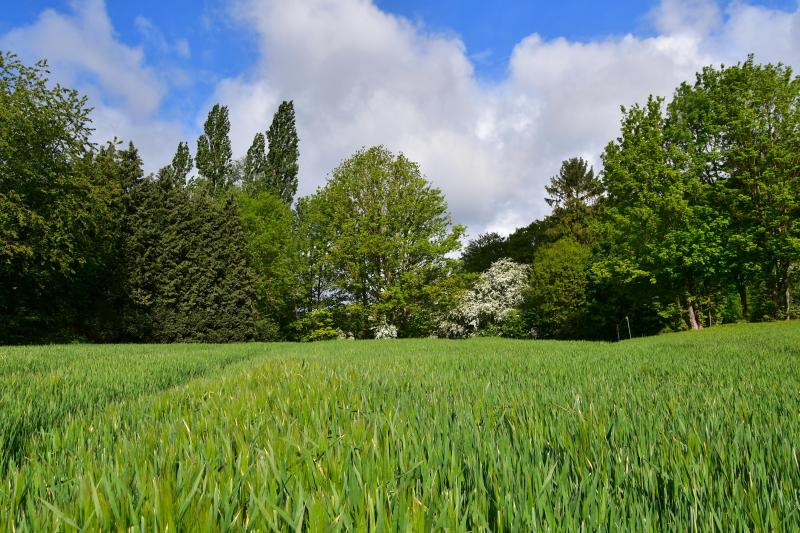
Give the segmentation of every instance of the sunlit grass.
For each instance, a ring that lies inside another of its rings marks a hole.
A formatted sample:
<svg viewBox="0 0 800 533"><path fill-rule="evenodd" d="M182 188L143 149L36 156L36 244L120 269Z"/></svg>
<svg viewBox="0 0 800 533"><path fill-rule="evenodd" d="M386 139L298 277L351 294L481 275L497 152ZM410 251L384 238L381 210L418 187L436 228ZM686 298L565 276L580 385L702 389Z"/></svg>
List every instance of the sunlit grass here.
<svg viewBox="0 0 800 533"><path fill-rule="evenodd" d="M792 529L800 526L800 465L796 448L800 439L800 326L796 323L732 326L612 344L478 339L463 342L427 340L317 343L312 345L78 346L0 349L2 453L5 463L0 490L0 528L12 530L97 529L198 530L254 529L515 530L548 529Z"/></svg>

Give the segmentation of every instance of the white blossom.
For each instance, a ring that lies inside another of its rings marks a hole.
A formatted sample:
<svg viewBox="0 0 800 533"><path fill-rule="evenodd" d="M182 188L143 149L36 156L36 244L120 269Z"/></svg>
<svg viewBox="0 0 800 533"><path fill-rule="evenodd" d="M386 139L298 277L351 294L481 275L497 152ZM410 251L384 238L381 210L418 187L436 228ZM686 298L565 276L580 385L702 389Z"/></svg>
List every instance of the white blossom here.
<svg viewBox="0 0 800 533"><path fill-rule="evenodd" d="M390 325L385 319L382 323L377 326L374 330L375 339L393 339L397 338L397 327L391 324Z"/></svg>
<svg viewBox="0 0 800 533"><path fill-rule="evenodd" d="M504 258L493 263L488 270L483 273L472 289L465 293L456 309L452 310L439 324L439 332L442 337L461 338L473 336L483 328L489 325L502 323L513 310L522 303L524 290L527 285L531 267Z"/></svg>

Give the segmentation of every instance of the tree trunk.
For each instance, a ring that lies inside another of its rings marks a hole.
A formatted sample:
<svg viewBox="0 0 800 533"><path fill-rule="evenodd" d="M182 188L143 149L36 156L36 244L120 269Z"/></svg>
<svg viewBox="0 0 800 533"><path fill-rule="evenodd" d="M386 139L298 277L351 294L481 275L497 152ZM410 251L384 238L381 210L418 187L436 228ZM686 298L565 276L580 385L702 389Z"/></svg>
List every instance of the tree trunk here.
<svg viewBox="0 0 800 533"><path fill-rule="evenodd" d="M704 327L703 322L703 318L701 310L699 304L693 299L692 304L697 322L697 329L703 329Z"/></svg>
<svg viewBox="0 0 800 533"><path fill-rule="evenodd" d="M785 296L786 302L786 315L785 319L790 321L792 300L791 285L787 283Z"/></svg>
<svg viewBox="0 0 800 533"><path fill-rule="evenodd" d="M701 326L700 326L698 322L697 317L695 310L695 305L693 301L687 298L687 309L689 325L692 330L699 330Z"/></svg>
<svg viewBox="0 0 800 533"><path fill-rule="evenodd" d="M738 285L739 296L742 307L742 319L749 320L748 306L747 287L743 282Z"/></svg>

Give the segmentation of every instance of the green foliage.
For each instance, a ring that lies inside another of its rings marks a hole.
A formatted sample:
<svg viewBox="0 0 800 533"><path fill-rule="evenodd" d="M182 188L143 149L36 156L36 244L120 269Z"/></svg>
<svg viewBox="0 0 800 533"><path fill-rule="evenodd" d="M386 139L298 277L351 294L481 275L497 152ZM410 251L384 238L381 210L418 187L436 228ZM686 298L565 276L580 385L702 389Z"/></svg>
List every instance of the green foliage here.
<svg viewBox="0 0 800 533"><path fill-rule="evenodd" d="M190 154L188 144L184 142L179 142L177 150L169 168L170 179L174 180L175 184L186 184L188 176L193 167L193 160ZM166 177L162 176L162 180Z"/></svg>
<svg viewBox="0 0 800 533"><path fill-rule="evenodd" d="M339 332L334 326L334 320L332 312L327 309L315 309L293 323L293 327L296 332L296 337L303 342L310 342L335 339L339 337Z"/></svg>
<svg viewBox="0 0 800 533"><path fill-rule="evenodd" d="M461 258L465 270L469 272L478 273L482 272L488 269L494 262L507 256L507 240L496 232L492 232L480 235L475 239L469 242L462 252Z"/></svg>
<svg viewBox="0 0 800 533"><path fill-rule="evenodd" d="M204 132L197 141L196 165L200 175L204 180L212 194L218 195L228 188L232 169L232 153L229 135L230 125L227 106L215 104L209 114L204 124Z"/></svg>
<svg viewBox="0 0 800 533"><path fill-rule="evenodd" d="M164 342L188 341L225 342L253 339L258 315L254 305L253 280L242 245L244 236L236 202L229 196L218 198L211 196L203 187L191 188L170 179L149 179L131 192L125 249L129 303L125 312L126 333L131 339Z"/></svg>
<svg viewBox="0 0 800 533"><path fill-rule="evenodd" d="M287 204L291 204L297 191L299 166L298 161L299 156L298 139L295 123L295 113L292 101L284 101L280 104L266 135L269 148L266 157L266 169L265 174L268 181L268 190L278 196Z"/></svg>
<svg viewBox="0 0 800 533"><path fill-rule="evenodd" d="M7 530L293 530L537 531L622 530L792 530L800 519L795 497L800 485L795 449L800 407L800 330L795 323L734 326L616 343L524 342L501 339L336 342L293 345L58 347L4 349L0 364L0 419L25 419L28 413L41 413L41 429L18 440L18 453L0 479L0 528Z"/></svg>
<svg viewBox="0 0 800 533"><path fill-rule="evenodd" d="M429 298L429 287L439 284L454 268L453 262L445 256L460 247L461 226L452 226L443 195L423 178L418 165L401 155L395 156L382 146L361 150L334 170L326 186L299 207L303 246L301 253L311 270L310 288L320 296L326 295L332 305L358 304L361 314L352 326L353 333L361 337L370 337L373 323L385 320L398 328L401 337L419 333L418 314L437 312Z"/></svg>
<svg viewBox="0 0 800 533"><path fill-rule="evenodd" d="M278 197L268 192L260 192L253 197L243 194L237 195L244 235L244 240L250 268L254 275L256 303L260 313L261 327L260 340L276 340L290 335L289 327L295 316L295 308L302 293L297 289L296 273L299 267L299 261L293 236L294 214L289 206Z"/></svg>
<svg viewBox="0 0 800 533"><path fill-rule="evenodd" d="M92 149L88 141L91 131L86 100L74 91L48 84L46 62L25 66L11 53L0 53L0 343L43 341L83 334L82 322L87 312L81 290L90 285L91 276L105 270L109 256L106 244L115 235L116 210L121 192L118 174L108 181L104 173L93 166Z"/></svg>
<svg viewBox="0 0 800 533"><path fill-rule="evenodd" d="M243 167L243 180L244 190L252 195L256 195L260 192L265 192L270 190L268 175L269 175L266 160L266 150L264 134L259 132L255 135L252 143L246 154Z"/></svg>
<svg viewBox="0 0 800 533"><path fill-rule="evenodd" d="M692 168L712 192L712 204L723 209L726 216L729 245L736 255L731 264L731 282L737 285L742 296L756 289L756 298L770 305L765 310L771 318L788 317L791 300L790 269L800 258L800 163L796 156L800 141L797 133L800 122L800 80L794 76L791 69L780 64L757 65L751 55L746 62L731 67L716 69L709 67L700 72L694 85L683 84L678 90L670 108L672 124L681 147L689 156Z"/></svg>
<svg viewBox="0 0 800 533"><path fill-rule="evenodd" d="M579 338L585 328L587 296L587 269L591 254L591 249L569 237L541 248L533 261L529 288L525 296L524 308L537 337L546 338Z"/></svg>

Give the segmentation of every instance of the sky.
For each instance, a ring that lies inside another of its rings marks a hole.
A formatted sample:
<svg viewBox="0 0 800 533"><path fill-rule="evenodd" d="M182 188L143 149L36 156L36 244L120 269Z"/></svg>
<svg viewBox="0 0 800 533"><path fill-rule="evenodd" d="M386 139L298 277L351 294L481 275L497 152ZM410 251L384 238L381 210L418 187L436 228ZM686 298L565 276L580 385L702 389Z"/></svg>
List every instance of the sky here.
<svg viewBox="0 0 800 533"><path fill-rule="evenodd" d="M599 170L602 148L619 134L620 106L643 102L650 93L668 97L681 81L690 81L704 65L734 64L753 52L757 60L800 67L800 8L797 0L571 0L553 1L467 0L139 0L0 1L0 50L12 50L27 62L48 58L52 81L76 88L88 96L93 109L94 140L99 143L115 137L135 142L142 154L147 172L169 163L179 140L194 146L209 108L216 102L229 106L234 157L243 157L255 133L266 130L281 100L294 100L300 144L300 195L309 194L324 183L329 172L360 147L381 144L420 163L424 175L445 193L455 223L467 225L471 238L488 231L509 232L547 214L544 187L566 157L583 156Z"/></svg>

